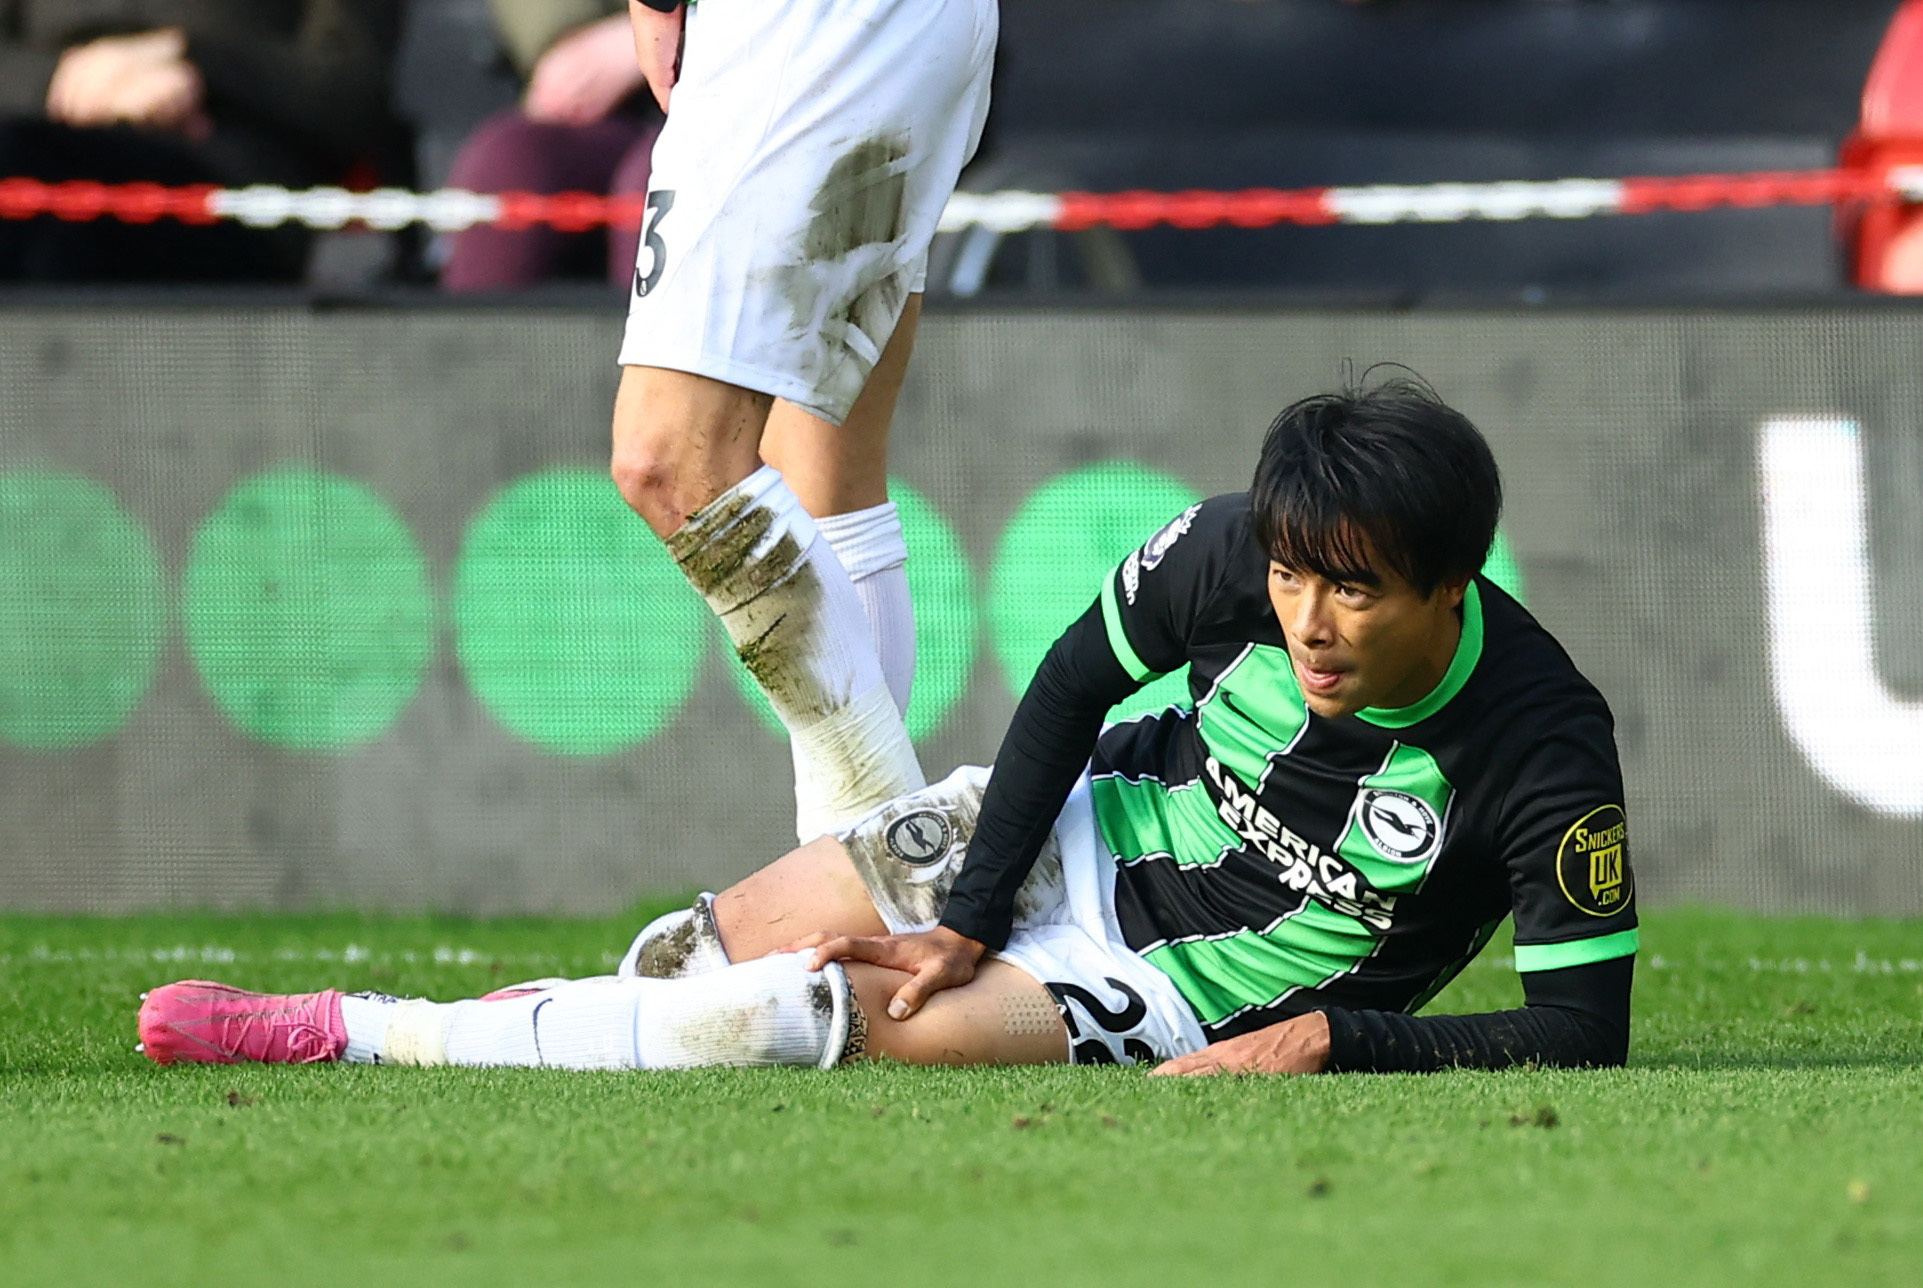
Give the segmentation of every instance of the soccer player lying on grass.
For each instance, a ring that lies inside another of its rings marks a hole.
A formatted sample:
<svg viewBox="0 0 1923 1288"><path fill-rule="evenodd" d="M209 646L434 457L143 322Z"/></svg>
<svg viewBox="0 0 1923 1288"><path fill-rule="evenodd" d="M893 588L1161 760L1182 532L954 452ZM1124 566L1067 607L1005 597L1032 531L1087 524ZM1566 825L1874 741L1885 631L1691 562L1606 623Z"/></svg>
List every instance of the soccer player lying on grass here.
<svg viewBox="0 0 1923 1288"><path fill-rule="evenodd" d="M145 1051L157 1061L316 1060L656 1069L713 1064L833 1065L864 1055L930 1063L1159 1062L1158 1072L1416 1070L1469 1066L1621 1064L1627 1051L1636 918L1611 717L1602 698L1522 606L1480 575L1501 508L1497 467L1478 431L1421 385L1398 382L1296 402L1269 429L1250 490L1191 506L1127 558L1049 653L1015 715L992 774L974 767L887 803L641 933L613 977L536 983L451 1004L332 992L278 998L190 981L154 991L139 1015ZM1526 1006L1496 1014L1414 1017L1512 914ZM1103 728L1104 713L1150 677L1188 664L1193 705Z"/></svg>

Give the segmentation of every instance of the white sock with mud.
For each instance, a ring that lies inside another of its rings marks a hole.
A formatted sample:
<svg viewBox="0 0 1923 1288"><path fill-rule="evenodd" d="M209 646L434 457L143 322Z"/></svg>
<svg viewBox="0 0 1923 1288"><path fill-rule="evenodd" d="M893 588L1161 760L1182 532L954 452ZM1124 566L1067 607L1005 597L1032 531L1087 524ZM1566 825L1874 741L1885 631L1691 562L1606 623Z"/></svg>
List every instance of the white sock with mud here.
<svg viewBox="0 0 1923 1288"><path fill-rule="evenodd" d="M395 1064L661 1070L713 1066L801 1065L828 1068L839 1062L848 1048L854 1003L845 973L835 964L816 974L806 969L807 953L775 955L692 978L668 980L610 976L571 981L538 993L493 1001L433 1002L344 999L343 1016L349 1030L349 1057ZM346 1000L362 1003L350 1015Z"/></svg>
<svg viewBox="0 0 1923 1288"><path fill-rule="evenodd" d="M720 936L713 914L714 894L703 891L691 907L659 916L638 933L616 968L615 975L657 978L678 978L715 971L732 964Z"/></svg>
<svg viewBox="0 0 1923 1288"><path fill-rule="evenodd" d="M867 621L870 635L895 709L904 716L908 708L916 659L915 621L905 568L907 550L896 505L891 502L859 511L816 518L817 527L849 575ZM859 816L821 805L832 797L815 782L812 767L820 748L791 737L800 840L810 839L809 830L834 831ZM871 722L886 725L885 712L869 716ZM856 734L857 740L873 737L866 728Z"/></svg>
<svg viewBox="0 0 1923 1288"><path fill-rule="evenodd" d="M719 617L737 651L783 721L808 772L797 784L797 835L804 841L840 827L883 801L926 784L871 640L867 618L849 575L776 470L765 466L702 509L666 540L670 553Z"/></svg>

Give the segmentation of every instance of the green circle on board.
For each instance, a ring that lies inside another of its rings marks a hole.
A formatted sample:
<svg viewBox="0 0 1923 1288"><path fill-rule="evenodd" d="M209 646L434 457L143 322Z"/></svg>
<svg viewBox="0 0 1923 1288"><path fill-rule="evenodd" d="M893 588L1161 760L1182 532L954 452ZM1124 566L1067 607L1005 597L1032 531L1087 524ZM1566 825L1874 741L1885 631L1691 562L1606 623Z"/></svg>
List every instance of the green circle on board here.
<svg viewBox="0 0 1923 1288"><path fill-rule="evenodd" d="M499 491L469 527L455 570L452 603L458 656L477 699L508 729L545 750L571 755L607 755L645 742L672 722L694 689L708 612L647 526L625 505L604 470L565 466L525 476Z"/></svg>
<svg viewBox="0 0 1923 1288"><path fill-rule="evenodd" d="M1511 545L1503 532L1499 529L1496 533L1488 556L1482 570L1483 575L1507 592L1520 603L1526 603L1524 574Z"/></svg>
<svg viewBox="0 0 1923 1288"><path fill-rule="evenodd" d="M166 632L166 595L163 568L152 537L121 508L113 492L86 477L44 469L0 474L0 741L27 748L51 750L85 746L114 734L141 703L153 679Z"/></svg>
<svg viewBox="0 0 1923 1288"><path fill-rule="evenodd" d="M1201 498L1188 484L1135 462L1115 461L1084 467L1050 480L1024 501L1000 539L991 572L987 601L992 644L1012 691L1023 693L1051 644L1099 595L1103 579L1156 531ZM1186 667L1152 682L1110 711L1109 719L1123 719L1189 701Z"/></svg>
<svg viewBox="0 0 1923 1288"><path fill-rule="evenodd" d="M889 490L899 512L908 553L906 572L915 619L916 663L906 726L912 738L920 739L940 727L965 692L973 669L978 631L972 572L958 534L920 492L898 480L890 479ZM723 632L721 644L738 691L763 724L777 733L784 728L755 680L730 647Z"/></svg>
<svg viewBox="0 0 1923 1288"><path fill-rule="evenodd" d="M418 690L434 651L434 602L424 559L403 521L378 495L358 481L301 467L285 467L244 481L231 490L195 534L183 578L183 612L188 649L207 692L230 721L263 742L293 750L344 750L381 736L397 721Z"/></svg>

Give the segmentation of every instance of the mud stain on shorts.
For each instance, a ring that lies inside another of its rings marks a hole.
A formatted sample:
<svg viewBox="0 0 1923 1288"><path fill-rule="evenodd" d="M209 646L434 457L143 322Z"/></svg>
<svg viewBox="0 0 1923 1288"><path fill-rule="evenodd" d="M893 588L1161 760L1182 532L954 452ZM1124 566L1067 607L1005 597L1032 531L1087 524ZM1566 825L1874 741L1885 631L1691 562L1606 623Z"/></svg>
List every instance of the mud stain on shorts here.
<svg viewBox="0 0 1923 1288"><path fill-rule="evenodd" d="M894 131L857 139L833 162L809 203L810 217L802 228L796 248L800 262L777 272L772 283L790 311L792 334L816 338L822 367L813 376L827 401L851 403L867 380L876 356L888 342L908 296L907 282L890 251L906 237L909 137Z"/></svg>
<svg viewBox="0 0 1923 1288"><path fill-rule="evenodd" d="M838 835L877 908L893 929L924 930L937 924L976 827L985 779L949 779L881 805ZM1052 830L1014 900L1015 925L1040 924L1064 904L1060 846ZM930 841L931 828L938 839Z"/></svg>
<svg viewBox="0 0 1923 1288"><path fill-rule="evenodd" d="M802 251L811 260L837 260L867 245L893 242L903 237L906 188L905 162L910 148L905 133L875 135L856 141L830 168L809 206L814 213L803 233Z"/></svg>

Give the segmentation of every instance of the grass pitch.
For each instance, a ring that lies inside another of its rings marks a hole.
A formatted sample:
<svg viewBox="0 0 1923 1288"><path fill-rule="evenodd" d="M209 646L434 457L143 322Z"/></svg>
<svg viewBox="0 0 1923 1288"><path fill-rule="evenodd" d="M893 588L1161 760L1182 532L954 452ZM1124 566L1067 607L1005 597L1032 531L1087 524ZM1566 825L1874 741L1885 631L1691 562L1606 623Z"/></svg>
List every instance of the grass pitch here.
<svg viewBox="0 0 1923 1288"><path fill-rule="evenodd" d="M175 1283L828 1284L1170 1284L1192 1282L1346 1285L1917 1284L1923 1273L1923 924L1755 918L1702 911L1652 914L1645 922L1632 1067L1620 1071L1158 1081L1125 1069L749 1071L625 1075L336 1067L156 1068L132 1053L136 992L176 977L205 976L268 989L370 988L452 998L534 975L605 973L642 914L601 922L309 917L0 918L0 1281L9 1284ZM1520 987L1496 945L1432 1009L1484 1009L1516 1004Z"/></svg>

